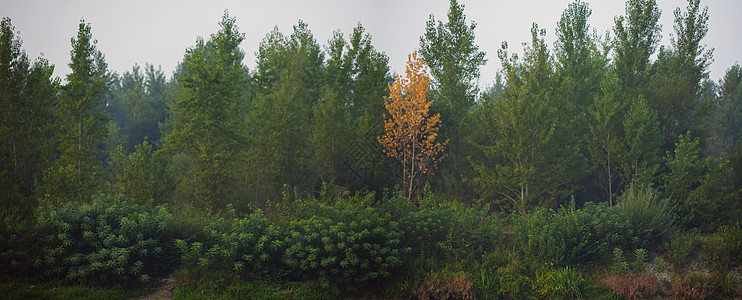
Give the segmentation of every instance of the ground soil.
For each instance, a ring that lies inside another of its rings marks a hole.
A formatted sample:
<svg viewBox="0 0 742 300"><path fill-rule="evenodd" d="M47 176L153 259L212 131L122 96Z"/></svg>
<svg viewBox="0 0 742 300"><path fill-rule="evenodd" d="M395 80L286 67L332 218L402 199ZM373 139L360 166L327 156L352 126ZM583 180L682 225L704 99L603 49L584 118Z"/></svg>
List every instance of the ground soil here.
<svg viewBox="0 0 742 300"><path fill-rule="evenodd" d="M161 280L160 279L161 285L154 290L149 294L144 296L132 299L133 300L173 300L173 291L175 287L175 282L174 278L169 277Z"/></svg>

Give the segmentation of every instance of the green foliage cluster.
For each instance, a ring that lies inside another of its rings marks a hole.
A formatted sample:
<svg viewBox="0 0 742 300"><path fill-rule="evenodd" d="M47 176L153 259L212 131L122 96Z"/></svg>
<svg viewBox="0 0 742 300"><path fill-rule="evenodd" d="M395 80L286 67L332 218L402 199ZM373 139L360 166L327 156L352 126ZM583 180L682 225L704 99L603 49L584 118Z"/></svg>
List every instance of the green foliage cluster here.
<svg viewBox="0 0 742 300"><path fill-rule="evenodd" d="M667 196L674 202L681 226L687 229L697 228L709 232L721 225L729 225L728 222L738 217L740 206L739 201L735 201L735 194L731 189L729 182L731 171L726 158L722 157L717 160L713 160L709 157L703 158L699 144L700 140L688 133L680 135L673 151L668 151L666 159L669 172L663 176L663 188Z"/></svg>
<svg viewBox="0 0 742 300"><path fill-rule="evenodd" d="M742 226L738 223L734 226L722 226L713 234L708 237L703 247L703 259L716 269L722 270L739 265L742 261Z"/></svg>
<svg viewBox="0 0 742 300"><path fill-rule="evenodd" d="M699 254L704 243L702 236L696 230L687 232L679 231L669 237L668 241L664 243L663 248L665 255L669 261L671 263L676 266L685 266L689 260Z"/></svg>
<svg viewBox="0 0 742 300"><path fill-rule="evenodd" d="M213 270L233 270L235 274L245 277L256 276L268 276L303 279L321 279L335 283L351 283L360 284L389 277L391 272L402 265L402 258L410 249L400 246L403 234L398 223L382 217L372 208L350 203L339 203L335 205L320 204L317 208L319 212L310 218L292 220L281 225L270 225L260 210L242 217L234 217L222 226L210 226L207 230L211 239L210 245L199 241L188 244L181 240L176 241L185 261L195 263Z"/></svg>
<svg viewBox="0 0 742 300"><path fill-rule="evenodd" d="M405 233L404 244L413 248L414 253L446 260L456 261L480 258L487 249L491 249L502 240L502 231L503 221L490 212L490 203L477 203L470 205L454 201L436 201L434 196L427 195L420 203L420 207L409 212L400 222Z"/></svg>
<svg viewBox="0 0 742 300"><path fill-rule="evenodd" d="M31 228L27 223L20 223L8 218L4 218L0 223L0 275L4 275L29 273L28 267L31 263L31 258L33 254L31 245L34 238Z"/></svg>
<svg viewBox="0 0 742 300"><path fill-rule="evenodd" d="M277 270L276 264L284 248L282 242L282 236L276 228L268 225L267 221L259 211L240 217L234 216L234 210L229 210L233 217L229 220L221 220L206 226L204 230L208 240L189 243L181 239L176 240L176 244L184 261L196 263L210 271L227 270L232 270L240 274L266 275Z"/></svg>
<svg viewBox="0 0 742 300"><path fill-rule="evenodd" d="M451 0L447 23L430 17L419 47L431 74L432 113L442 114L441 137L451 139L445 160L417 206L398 194L382 195L396 169L385 161L377 140L391 77L388 56L375 49L360 23L346 39L338 30L323 49L306 23L299 21L290 35L275 29L261 41L255 70L247 71L236 19L225 12L218 32L189 48L171 80L148 63L143 74L138 65L120 76L110 71L92 35L91 25L82 21L72 43L70 71L64 84L52 77L54 66L42 58L30 63L8 17L0 25L0 276L45 274L47 279L85 283L146 283L173 270L179 258L188 265L178 276L182 298L330 298L359 287L378 287L394 279L389 297L456 297L505 298L593 298L585 262L614 267L601 281L610 297L738 297L742 231L739 224L742 164L741 129L742 69L735 64L718 84L707 79L712 55L701 43L708 30L708 14L698 0L688 0L687 11L675 10L674 34L668 47L661 47L660 11L655 0L627 0L625 15L614 18L613 37L590 32L588 3L570 3L557 24L555 47L550 51L543 28L534 23L523 53L509 53L506 42L497 55L504 68L493 87L479 97L476 82L486 58L475 42L476 23L466 20L464 5ZM669 291L658 290L659 275L646 271L651 259L656 273L673 273ZM700 267L711 267L713 274L686 271L700 256ZM507 224L498 213L519 212ZM161 203L177 206L173 216ZM103 191L123 196L91 196ZM675 266L666 270L665 258ZM724 157L737 148L730 161Z"/></svg>
<svg viewBox="0 0 742 300"><path fill-rule="evenodd" d="M538 208L527 216L517 217L514 220L516 242L525 256L544 263L552 263L558 266L567 266L597 260L613 247L630 245L634 236L630 222L620 211L618 207L601 204L588 203L581 209L576 209L573 201L569 206L553 210Z"/></svg>
<svg viewBox="0 0 742 300"><path fill-rule="evenodd" d="M658 192L652 188L635 184L631 184L618 199L618 206L623 213L630 221L638 242L638 247L646 247L660 245L674 232L675 216L673 206L670 200L666 198L659 198Z"/></svg>
<svg viewBox="0 0 742 300"><path fill-rule="evenodd" d="M560 268L549 268L539 273L536 278L536 291L541 297L551 299L578 299L583 297L584 280L574 268L566 267L562 267Z"/></svg>
<svg viewBox="0 0 742 300"><path fill-rule="evenodd" d="M362 283L389 277L392 271L402 265L402 257L410 248L399 247L403 234L397 221L382 219L373 209L347 204L323 207L324 212L305 220L292 221L285 229L288 235L285 240L286 250L281 260L298 274L312 278L317 276L339 282Z"/></svg>
<svg viewBox="0 0 742 300"><path fill-rule="evenodd" d="M77 282L104 283L122 283L149 282L170 272L175 265L175 252L172 233L170 228L173 221L172 216L165 207L159 206L150 211L138 205L129 203L121 196L108 196L100 195L93 197L90 203L72 204L57 207L47 204L39 208L35 232L37 236L40 255L33 258L33 265L44 271L45 275Z"/></svg>
<svg viewBox="0 0 742 300"><path fill-rule="evenodd" d="M644 269L647 262L648 257L646 249L639 248L635 249L633 255L634 259L633 263L627 262L626 258L622 249L620 248L614 248L612 252L614 257L612 257L613 263L612 270L616 272L621 272L625 273L634 270L638 270L640 271Z"/></svg>
<svg viewBox="0 0 742 300"><path fill-rule="evenodd" d="M114 190L124 195L130 200L139 204L143 204L152 201L155 203L162 203L172 190L174 183L174 177L163 156L164 152L153 152L153 145L145 140L143 143L135 146L135 151L127 155L124 151L122 146L118 146L117 150L111 155L112 163L115 175L115 185Z"/></svg>

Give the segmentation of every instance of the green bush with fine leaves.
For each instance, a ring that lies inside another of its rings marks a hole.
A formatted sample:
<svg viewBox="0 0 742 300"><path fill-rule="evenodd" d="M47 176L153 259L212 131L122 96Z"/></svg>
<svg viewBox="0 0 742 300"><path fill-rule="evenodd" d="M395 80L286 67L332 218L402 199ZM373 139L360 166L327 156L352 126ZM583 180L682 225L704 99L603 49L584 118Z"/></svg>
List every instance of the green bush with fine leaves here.
<svg viewBox="0 0 742 300"><path fill-rule="evenodd" d="M618 199L617 205L630 221L638 240L638 247L647 247L660 245L669 238L674 231L675 217L673 207L669 199L658 197L658 192L650 187L638 186L632 183Z"/></svg>
<svg viewBox="0 0 742 300"><path fill-rule="evenodd" d="M516 238L516 242L527 257L543 263L552 263L557 266L567 266L597 260L614 247L628 245L633 235L631 225L622 213L614 206L609 206L604 203L596 204L589 202L581 209L576 209L573 200L570 205L556 210L548 210L544 208L538 208L527 216L515 217L514 221Z"/></svg>
<svg viewBox="0 0 742 300"><path fill-rule="evenodd" d="M398 223L381 216L373 209L362 205L343 202L331 205L313 203L314 216L306 219L294 219L279 225L270 225L260 210L207 227L210 241L187 243L181 240L176 241L184 260L207 270L228 270L234 275L246 277L268 275L279 278L294 279L321 279L327 282L356 284L388 278L394 270L402 265L402 258L410 249L400 246L403 234Z"/></svg>
<svg viewBox="0 0 742 300"><path fill-rule="evenodd" d="M121 283L148 282L161 276L165 276L174 268L176 260L171 225L173 221L172 216L165 207L159 206L150 211L141 206L129 202L122 196L99 195L94 197L89 203L70 203L60 207L47 204L41 206L37 213L36 233L39 239L38 246L42 254L33 260L34 266L43 271L45 275L85 283Z"/></svg>
<svg viewBox="0 0 742 300"><path fill-rule="evenodd" d="M389 277L392 271L402 265L402 256L410 250L399 245L404 234L396 221L384 219L372 208L341 203L334 206L324 206L321 214L314 216L309 219L292 221L285 229L286 235L285 243L286 249L282 260L292 271L310 278L323 278L338 282L360 283Z"/></svg>

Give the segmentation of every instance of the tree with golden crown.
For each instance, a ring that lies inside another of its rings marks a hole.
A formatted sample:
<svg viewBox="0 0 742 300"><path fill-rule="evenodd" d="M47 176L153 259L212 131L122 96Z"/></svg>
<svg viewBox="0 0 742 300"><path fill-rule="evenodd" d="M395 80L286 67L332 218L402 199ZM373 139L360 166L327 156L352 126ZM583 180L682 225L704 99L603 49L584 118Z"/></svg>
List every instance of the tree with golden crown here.
<svg viewBox="0 0 742 300"><path fill-rule="evenodd" d="M429 109L432 103L427 98L430 80L422 58L418 57L416 51L407 57L406 77L398 76L393 84L389 84L390 96L385 98L385 104L388 114L384 116L385 133L377 139L382 145L387 156L397 160L403 165L401 174L397 173L397 178L400 182L407 198L412 201L419 191L424 176L432 174L438 164L444 157L443 150L448 141L437 141L440 124L440 114L430 115Z"/></svg>

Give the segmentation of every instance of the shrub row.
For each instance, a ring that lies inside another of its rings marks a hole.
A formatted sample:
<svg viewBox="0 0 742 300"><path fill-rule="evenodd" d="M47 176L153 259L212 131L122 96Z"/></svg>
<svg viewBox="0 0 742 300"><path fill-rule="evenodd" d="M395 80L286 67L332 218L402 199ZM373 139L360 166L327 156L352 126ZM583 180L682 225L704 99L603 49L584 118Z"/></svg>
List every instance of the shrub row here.
<svg viewBox="0 0 742 300"><path fill-rule="evenodd" d="M359 283L390 276L390 271L402 265L401 255L409 251L409 248L400 247L402 233L397 222L381 218L373 209L349 204L340 204L332 206L323 205L320 209L320 213L308 219L293 220L281 226L270 225L259 209L241 217L234 217L217 226L210 226L207 230L211 238L207 245L201 242L187 243L182 240L176 241L185 261L207 269L232 270L237 276L252 277L269 275L283 277L293 276L297 279L311 279L318 278L330 281Z"/></svg>
<svg viewBox="0 0 742 300"><path fill-rule="evenodd" d="M444 259L448 256L457 257L479 255L498 241L499 223L489 215L488 208L451 203L443 203L423 205L419 208L408 204L406 199L395 197L388 198L382 205L370 207L367 200L350 197L345 201L329 204L313 201L296 200L290 205L281 204L282 209L297 211L293 218L287 216L272 222L259 210L240 216L234 216L234 210L230 211L231 218L217 222L206 229L209 237L206 241L192 242L176 241L184 262L203 270L231 270L232 274L246 278L270 276L293 280L316 279L325 282L351 285L378 282L421 255Z"/></svg>
<svg viewBox="0 0 742 300"><path fill-rule="evenodd" d="M36 240L31 248L38 249L33 258L33 266L47 276L61 278L81 282L104 283L120 283L147 282L153 279L167 274L173 269L176 255L171 228L173 218L166 208L161 206L151 209L130 203L121 196L102 196L93 197L92 202L82 204L72 203L60 207L44 204L38 209L34 233Z"/></svg>

